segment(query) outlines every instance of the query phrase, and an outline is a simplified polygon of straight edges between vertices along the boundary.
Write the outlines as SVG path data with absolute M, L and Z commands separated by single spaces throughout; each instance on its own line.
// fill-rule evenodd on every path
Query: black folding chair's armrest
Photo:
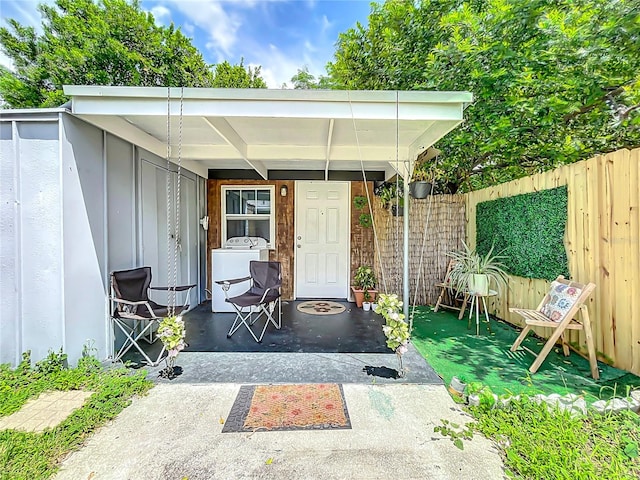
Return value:
M 231 285 L 251 280 L 252 277 L 248 276 L 248 277 L 239 278 L 235 279 L 223 280 L 216 281 L 215 283 L 221 285 Z
M 188 290 L 196 286 L 194 283 L 193 285 L 189 285 L 172 287 L 150 287 L 151 290 L 160 290 L 164 291 L 173 290 L 178 292 Z
M 129 301 L 121 298 L 111 297 L 111 300 L 115 303 L 117 303 L 129 306 L 141 306 L 141 305 L 145 306 L 151 317 L 152 318 L 156 317 L 155 313 L 151 307 L 148 301 Z M 127 307 L 122 307 L 125 308 Z
M 264 292 L 261 298 L 260 303 L 263 303 L 268 294 L 271 290 L 280 290 L 278 289 L 282 286 L 279 284 L 277 285 L 275 285 L 272 287 L 267 288 Z
M 132 306 L 141 305 L 145 305 L 149 302 L 145 301 L 129 301 L 124 299 L 113 297 L 110 299 L 114 302 Z

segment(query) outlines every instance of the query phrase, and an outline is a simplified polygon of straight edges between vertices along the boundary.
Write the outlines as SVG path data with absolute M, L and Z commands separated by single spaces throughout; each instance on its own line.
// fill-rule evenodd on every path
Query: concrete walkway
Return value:
M 490 441 L 477 435 L 459 451 L 449 439 L 434 433 L 433 428 L 445 419 L 462 424 L 470 419 L 450 398 L 443 385 L 405 384 L 343 384 L 344 393 L 352 425 L 351 430 L 293 431 L 241 433 L 221 433 L 224 421 L 239 389 L 239 384 L 183 383 L 165 383 L 155 386 L 147 396 L 137 399 L 112 422 L 92 435 L 85 446 L 65 460 L 56 479 L 137 479 L 268 479 L 504 479 L 503 467 L 498 451 Z

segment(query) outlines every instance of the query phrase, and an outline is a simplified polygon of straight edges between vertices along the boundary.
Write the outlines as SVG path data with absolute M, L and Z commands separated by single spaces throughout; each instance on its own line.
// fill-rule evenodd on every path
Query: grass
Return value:
M 625 395 L 629 389 L 640 387 L 640 377 L 599 362 L 600 380 L 596 381 L 591 378 L 589 364 L 586 359 L 574 352 L 565 358 L 559 347 L 551 352 L 536 374 L 529 374 L 528 369 L 534 359 L 533 355 L 525 350 L 510 353 L 509 348 L 519 333 L 517 329 L 502 321 L 491 320 L 492 333 L 488 333 L 485 321 L 480 326 L 480 335 L 475 335 L 475 325 L 468 331 L 468 319 L 458 320 L 456 314 L 442 311 L 435 313 L 428 307 L 416 308 L 412 342 L 425 359 L 430 363 L 448 385 L 453 375 L 465 377 L 467 383 L 478 382 L 490 386 L 495 394 L 532 394 L 568 393 L 583 394 L 589 403 L 602 398 Z M 522 344 L 529 350 L 539 352 L 545 341 L 530 334 Z
M 444 422 L 434 430 L 450 438 L 461 449 L 474 431 L 493 439 L 501 450 L 508 475 L 520 479 L 565 479 L 569 480 L 640 479 L 640 416 L 631 412 L 601 415 L 591 412 L 584 416 L 576 416 L 525 400 L 512 403 L 510 409 L 492 409 L 486 406 L 468 408 L 476 421 L 465 427 Z M 416 309 L 412 342 L 448 385 L 452 376 L 463 376 L 468 383 L 475 382 L 487 386 L 497 395 L 568 393 L 583 395 L 588 401 L 615 396 L 625 396 L 631 388 L 640 386 L 640 377 L 600 363 L 601 379 L 595 382 L 590 376 L 588 361 L 574 352 L 565 358 L 559 348 L 551 353 L 536 374 L 529 374 L 528 369 L 534 358 L 529 352 L 510 353 L 509 348 L 518 334 L 518 330 L 503 322 L 492 320 L 490 334 L 483 321 L 480 336 L 475 336 L 475 328 L 467 331 L 467 318 L 461 321 L 451 312 L 433 313 L 429 307 Z M 525 347 L 538 352 L 543 344 L 542 340 L 531 335 L 525 341 Z
M 640 416 L 632 412 L 602 415 L 590 413 L 586 416 L 573 417 L 567 412 L 552 410 L 532 402 L 515 402 L 509 410 L 483 410 L 477 407 L 470 409 L 476 420 L 473 429 L 493 439 L 500 445 L 508 471 L 513 478 L 534 479 L 598 480 L 603 479 L 640 479 L 640 460 L 638 456 L 638 448 L 640 444 Z
M 23 360 L 15 370 L 5 365 L 0 366 L 0 416 L 9 415 L 18 410 L 29 399 L 45 391 L 81 389 L 95 391 L 82 408 L 75 411 L 64 421 L 56 427 L 40 433 L 29 433 L 12 430 L 0 430 L 0 479 L 47 479 L 57 471 L 60 460 L 69 452 L 79 447 L 93 430 L 114 418 L 130 403 L 132 396 L 145 394 L 152 385 L 147 379 L 145 371 L 132 372 L 124 368 L 104 370 L 96 358 L 88 355 L 81 359 L 76 368 L 65 368 L 66 358 L 65 354 L 52 352 L 47 358 L 32 367 L 28 353 L 23 355 Z

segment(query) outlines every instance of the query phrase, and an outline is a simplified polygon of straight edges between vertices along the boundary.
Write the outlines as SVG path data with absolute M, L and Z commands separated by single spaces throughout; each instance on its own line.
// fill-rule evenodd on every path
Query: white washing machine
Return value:
M 225 293 L 220 285 L 215 283 L 216 281 L 240 278 L 249 276 L 249 262 L 253 260 L 269 261 L 269 252 L 266 239 L 259 237 L 233 237 L 227 240 L 223 248 L 213 249 L 211 257 L 212 261 L 212 312 L 234 312 L 233 306 L 225 301 Z M 228 296 L 232 297 L 244 293 L 249 287 L 249 282 L 243 282 L 229 287 Z

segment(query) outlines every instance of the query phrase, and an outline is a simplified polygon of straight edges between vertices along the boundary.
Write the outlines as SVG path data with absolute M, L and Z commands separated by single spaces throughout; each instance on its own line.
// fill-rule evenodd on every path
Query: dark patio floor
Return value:
M 403 359 L 406 375 L 402 378 L 391 377 L 399 365 L 395 354 L 386 347 L 386 340 L 382 330 L 383 318 L 371 311 L 366 312 L 349 302 L 340 302 L 347 308 L 343 313 L 330 315 L 313 315 L 296 310 L 297 302 L 282 302 L 282 327 L 279 331 L 270 324 L 261 343 L 255 341 L 243 325 L 230 338 L 226 336 L 236 316 L 231 313 L 212 313 L 210 303 L 206 302 L 184 315 L 187 347 L 178 357 L 177 364 L 183 368 L 183 374 L 171 381 L 181 383 L 318 383 L 325 382 L 348 383 L 397 383 L 442 384 L 442 380 L 411 344 Z M 162 345 L 157 341 L 152 345 L 142 344 L 152 358 L 157 357 Z M 124 360 L 142 366 L 140 354 L 129 351 Z M 148 367 L 150 380 L 158 380 L 158 373 L 164 366 L 164 362 L 157 367 Z M 264 324 L 261 318 L 256 326 Z
M 343 313 L 329 315 L 313 315 L 296 310 L 297 302 L 282 302 L 282 328 L 278 330 L 269 325 L 261 344 L 255 341 L 243 325 L 228 339 L 226 335 L 236 315 L 232 313 L 212 313 L 209 302 L 200 305 L 185 315 L 186 335 L 188 345 L 187 352 L 257 352 L 282 353 L 287 352 L 310 353 L 392 353 L 385 345 L 386 340 L 382 331 L 383 319 L 372 311 L 366 312 L 349 302 L 339 302 L 347 308 Z M 260 319 L 256 325 L 261 327 L 265 319 Z

